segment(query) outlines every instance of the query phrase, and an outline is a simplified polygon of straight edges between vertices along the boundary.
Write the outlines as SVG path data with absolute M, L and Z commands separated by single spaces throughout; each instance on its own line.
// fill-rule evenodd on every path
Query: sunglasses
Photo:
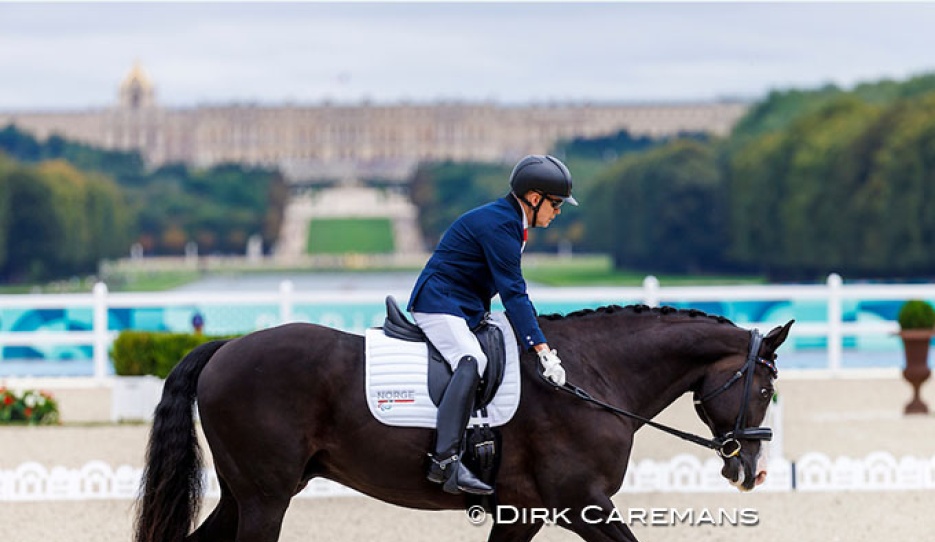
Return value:
M 558 210 L 564 203 L 564 199 L 558 198 L 553 198 L 541 193 L 539 194 L 550 203 L 554 210 Z

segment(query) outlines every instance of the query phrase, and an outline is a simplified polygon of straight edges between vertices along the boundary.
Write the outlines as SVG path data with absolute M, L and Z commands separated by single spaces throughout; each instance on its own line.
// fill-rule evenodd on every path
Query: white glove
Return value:
M 543 368 L 543 374 L 557 386 L 563 386 L 566 380 L 565 371 L 555 349 L 550 350 L 542 350 L 537 352 L 541 364 Z

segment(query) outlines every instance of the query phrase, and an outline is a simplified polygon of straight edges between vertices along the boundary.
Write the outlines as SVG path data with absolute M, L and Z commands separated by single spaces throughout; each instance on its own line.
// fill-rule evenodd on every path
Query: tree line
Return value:
M 601 138 L 561 141 L 550 152 L 563 159 L 572 171 L 579 208 L 568 208 L 552 227 L 532 235 L 529 250 L 567 250 L 610 253 L 618 269 L 651 273 L 756 273 L 775 280 L 812 280 L 834 271 L 849 277 L 886 278 L 931 277 L 935 272 L 935 104 L 935 74 L 905 80 L 862 84 L 850 90 L 829 86 L 813 90 L 774 91 L 754 105 L 726 138 L 693 134 L 655 140 L 622 132 Z M 259 233 L 267 250 L 277 240 L 288 188 L 278 172 L 231 164 L 200 170 L 176 163 L 149 171 L 138 153 L 97 149 L 53 136 L 41 142 L 11 126 L 0 131 L 0 278 L 8 280 L 42 280 L 93 271 L 100 259 L 126 255 L 129 243 L 140 242 L 147 254 L 181 254 L 187 242 L 197 242 L 201 253 L 243 253 L 248 237 Z M 468 209 L 506 194 L 511 164 L 422 163 L 411 178 L 410 189 L 427 242 L 432 246 L 452 221 Z
M 104 150 L 52 136 L 41 142 L 12 125 L 0 130 L 0 278 L 11 283 L 39 281 L 95 272 L 100 260 L 128 255 L 131 243 L 140 243 L 147 255 L 180 255 L 188 242 L 197 242 L 200 254 L 243 254 L 250 236 L 260 235 L 267 250 L 276 242 L 289 189 L 277 171 L 228 164 L 200 170 L 180 164 L 170 164 L 150 171 L 138 153 Z
M 109 178 L 80 171 L 61 159 L 33 166 L 22 164 L 0 154 L 0 274 L 8 281 L 20 282 L 68 276 L 96 269 L 98 260 L 125 252 L 128 245 L 130 219 L 119 188 Z
M 652 273 L 754 273 L 776 280 L 816 280 L 834 271 L 849 277 L 880 278 L 920 278 L 935 274 L 935 74 L 900 82 L 888 81 L 860 85 L 850 90 L 829 86 L 813 90 L 775 91 L 754 105 L 727 138 L 690 135 L 647 142 L 620 135 L 599 140 L 560 143 L 552 152 L 567 162 L 575 179 L 575 194 L 582 207 L 567 210 L 548 230 L 534 234 L 533 251 L 571 245 L 578 251 L 611 253 L 617 268 Z M 472 206 L 506 193 L 509 168 L 480 164 L 424 164 L 413 181 L 413 196 L 421 211 L 421 222 L 430 241 L 436 240 L 454 217 Z

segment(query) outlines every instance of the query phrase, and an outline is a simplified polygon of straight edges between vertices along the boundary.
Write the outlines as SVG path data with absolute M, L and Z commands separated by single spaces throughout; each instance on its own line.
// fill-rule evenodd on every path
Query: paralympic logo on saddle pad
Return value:
M 393 390 L 377 391 L 376 396 L 377 407 L 384 412 L 391 409 L 396 405 L 414 404 L 416 393 L 414 389 L 407 389 L 403 390 Z

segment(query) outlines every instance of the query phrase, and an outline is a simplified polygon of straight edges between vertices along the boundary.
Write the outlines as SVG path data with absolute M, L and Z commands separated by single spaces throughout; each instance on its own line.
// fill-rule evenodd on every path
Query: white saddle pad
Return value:
M 433 403 L 429 394 L 427 379 L 428 369 L 428 349 L 426 343 L 405 341 L 386 337 L 381 328 L 365 330 L 365 392 L 369 409 L 375 418 L 386 425 L 410 427 L 435 428 L 437 408 Z M 511 326 L 503 312 L 490 314 L 492 323 L 501 329 L 505 340 L 506 366 L 502 383 L 493 400 L 488 406 L 486 418 L 472 417 L 471 423 L 486 423 L 492 426 L 499 426 L 508 422 L 516 412 L 520 397 L 519 349 Z

